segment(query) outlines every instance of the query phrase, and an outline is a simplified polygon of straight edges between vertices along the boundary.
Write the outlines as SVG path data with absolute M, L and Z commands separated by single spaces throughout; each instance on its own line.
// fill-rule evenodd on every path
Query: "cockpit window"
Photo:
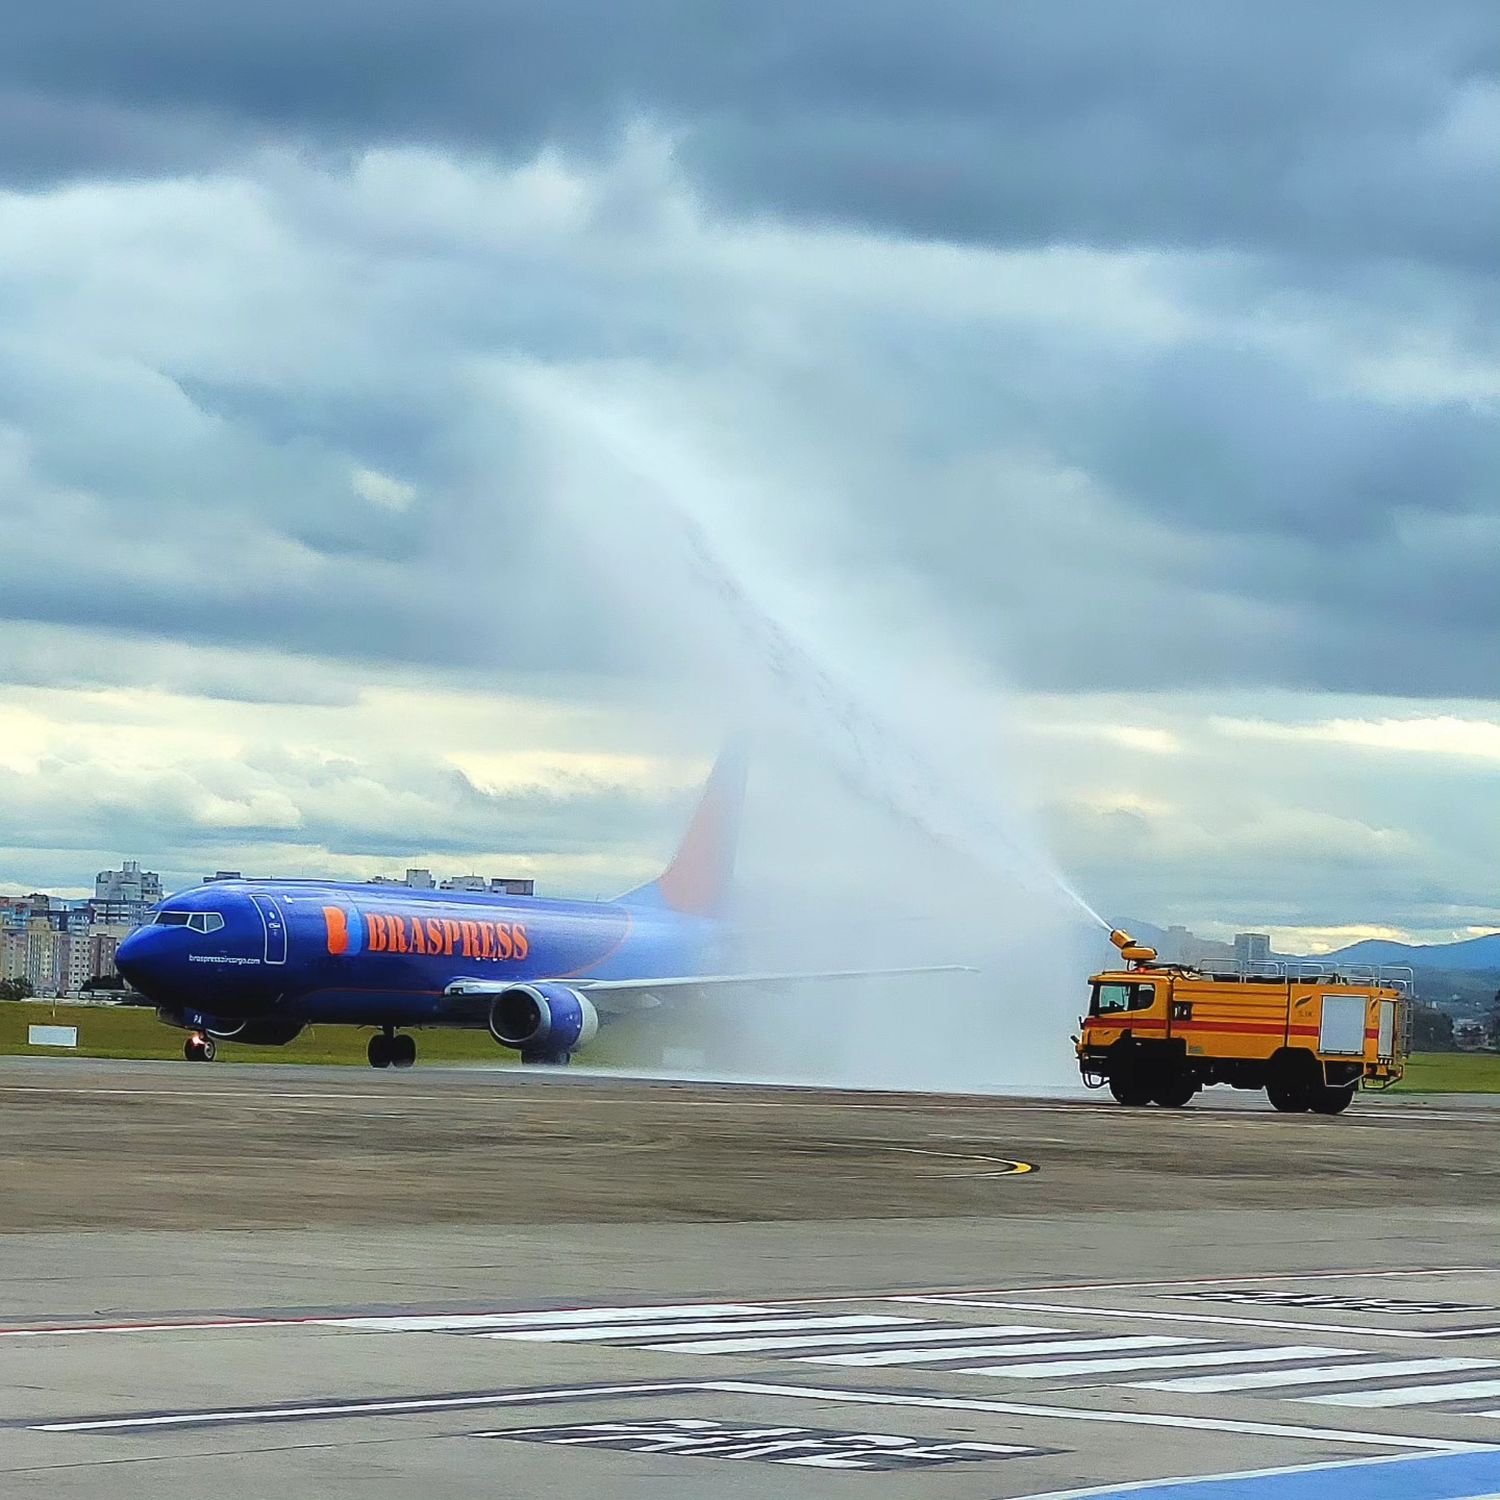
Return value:
M 165 910 L 156 912 L 153 921 L 155 925 L 186 927 L 195 932 L 206 934 L 221 930 L 225 925 L 225 921 L 221 914 L 214 912 L 195 912 Z

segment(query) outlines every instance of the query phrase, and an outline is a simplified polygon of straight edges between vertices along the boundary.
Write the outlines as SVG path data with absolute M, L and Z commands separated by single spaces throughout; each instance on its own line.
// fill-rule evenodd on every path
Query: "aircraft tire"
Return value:
M 547 1066 L 558 1067 L 565 1066 L 570 1062 L 571 1054 L 566 1051 L 547 1051 L 539 1052 L 521 1053 L 521 1063 L 526 1066 Z
M 215 1055 L 216 1049 L 211 1039 L 194 1036 L 189 1038 L 184 1045 L 183 1052 L 186 1060 L 196 1062 L 212 1061 Z
M 389 1052 L 392 1066 L 399 1069 L 411 1068 L 415 1063 L 417 1058 L 416 1038 L 406 1034 L 400 1034 L 390 1040 Z
M 389 1068 L 393 1061 L 391 1041 L 382 1033 L 377 1033 L 370 1038 L 367 1047 L 367 1056 L 370 1066 L 376 1068 Z

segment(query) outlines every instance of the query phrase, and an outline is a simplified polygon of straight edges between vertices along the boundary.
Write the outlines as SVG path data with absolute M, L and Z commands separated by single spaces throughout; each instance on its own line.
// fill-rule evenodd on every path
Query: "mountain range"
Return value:
M 1379 939 L 1364 940 L 1327 954 L 1317 956 L 1345 963 L 1388 965 L 1407 965 L 1458 972 L 1500 971 L 1500 931 L 1445 944 L 1414 945 Z M 1161 946 L 1167 936 L 1164 930 L 1154 924 L 1139 922 L 1130 928 L 1141 940 Z M 1298 956 L 1277 954 L 1277 958 Z
M 1399 964 L 1456 971 L 1500 970 L 1500 931 L 1446 944 L 1412 945 L 1383 940 L 1364 940 L 1327 955 L 1341 962 L 1388 965 Z

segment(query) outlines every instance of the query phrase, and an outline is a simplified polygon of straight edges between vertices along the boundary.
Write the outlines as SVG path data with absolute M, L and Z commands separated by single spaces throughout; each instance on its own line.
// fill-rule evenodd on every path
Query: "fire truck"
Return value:
M 1107 1087 L 1117 1103 L 1182 1108 L 1205 1086 L 1216 1084 L 1266 1092 L 1276 1110 L 1334 1115 L 1346 1109 L 1359 1087 L 1381 1089 L 1400 1081 L 1408 1048 L 1412 970 L 1341 966 L 1313 960 L 1254 965 L 1232 972 L 1207 972 L 1184 965 L 1157 962 L 1156 951 L 1115 930 L 1110 939 L 1120 951 L 1123 966 L 1091 977 L 1090 1005 L 1074 1043 L 1083 1080 L 1089 1087 Z

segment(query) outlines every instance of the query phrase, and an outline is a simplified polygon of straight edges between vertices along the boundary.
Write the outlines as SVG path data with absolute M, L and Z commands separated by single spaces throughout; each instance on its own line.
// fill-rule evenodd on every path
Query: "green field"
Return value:
M 0 1055 L 76 1055 L 111 1058 L 181 1059 L 185 1033 L 161 1024 L 149 1008 L 80 1006 L 64 1003 L 0 1003 Z M 365 1065 L 368 1032 L 343 1026 L 311 1027 L 286 1047 L 252 1047 L 220 1042 L 218 1054 L 220 1061 Z M 1500 1092 L 1500 1055 L 1487 1053 L 1413 1054 L 1400 1092 Z M 422 1062 L 503 1064 L 515 1061 L 514 1054 L 496 1046 L 485 1032 L 428 1030 L 417 1033 Z M 652 1020 L 644 1018 L 613 1027 L 589 1048 L 588 1061 L 606 1066 L 626 1060 L 647 1064 L 656 1051 Z M 27 1046 L 27 1026 L 54 1022 L 78 1027 L 79 1047 L 70 1054 L 55 1048 Z
M 1410 1056 L 1404 1080 L 1398 1087 L 1401 1092 L 1468 1092 L 1479 1093 L 1500 1092 L 1500 1053 L 1418 1053 Z
M 113 1058 L 181 1058 L 186 1033 L 159 1022 L 151 1008 L 82 1006 L 44 1003 L 0 1003 L 0 1053 L 43 1056 L 68 1055 L 61 1049 L 26 1045 L 28 1026 L 54 1023 L 78 1027 L 78 1046 L 73 1055 Z M 311 1028 L 285 1047 L 271 1048 L 219 1043 L 219 1059 L 249 1062 L 364 1063 L 368 1034 L 343 1027 Z M 446 1032 L 423 1033 L 420 1044 L 423 1057 L 447 1061 L 499 1061 L 509 1056 L 496 1047 L 486 1033 Z
M 0 1004 L 0 1055 L 57 1056 L 68 1055 L 113 1058 L 181 1059 L 186 1033 L 160 1023 L 151 1008 L 13 1002 Z M 219 1061 L 365 1065 L 369 1032 L 341 1026 L 311 1027 L 285 1047 L 240 1046 L 228 1041 L 217 1044 Z M 502 1064 L 515 1061 L 515 1054 L 497 1046 L 484 1031 L 429 1030 L 418 1032 L 419 1060 L 436 1062 Z M 28 1026 L 53 1023 L 78 1027 L 77 1050 L 28 1046 Z M 608 1064 L 612 1048 L 590 1047 L 590 1060 Z

